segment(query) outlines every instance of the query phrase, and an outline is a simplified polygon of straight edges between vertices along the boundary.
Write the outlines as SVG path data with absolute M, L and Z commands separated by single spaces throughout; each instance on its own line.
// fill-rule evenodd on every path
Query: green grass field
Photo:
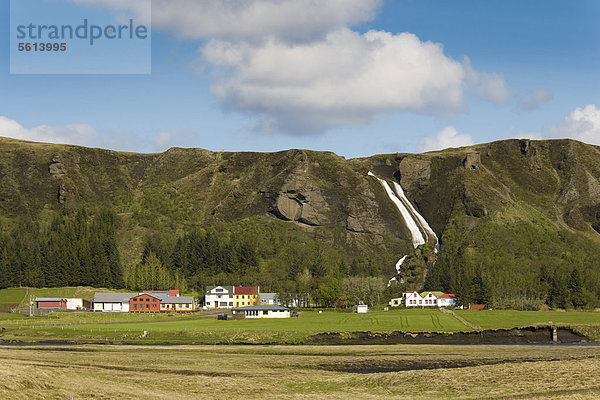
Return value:
M 595 340 L 600 340 L 600 312 L 519 311 L 509 310 L 488 310 L 484 311 L 456 310 L 454 315 L 435 309 L 423 309 L 379 311 L 372 311 L 367 314 L 359 314 L 337 311 L 325 311 L 321 314 L 315 311 L 302 311 L 299 318 L 262 320 L 219 321 L 214 317 L 208 317 L 194 313 L 190 319 L 180 319 L 181 315 L 157 314 L 103 313 L 54 313 L 32 317 L 22 314 L 2 312 L 11 309 L 10 305 L 26 305 L 29 297 L 78 297 L 92 299 L 95 292 L 107 290 L 87 287 L 33 289 L 17 288 L 0 290 L 0 307 L 0 327 L 5 329 L 0 339 L 29 342 L 57 340 L 75 342 L 98 343 L 102 342 L 153 343 L 201 343 L 205 344 L 228 343 L 300 343 L 312 335 L 325 332 L 352 332 L 361 331 L 384 332 L 396 331 L 417 332 L 427 331 L 446 332 L 470 331 L 474 329 L 491 329 L 521 327 L 542 324 L 576 325 L 579 330 Z
M 489 329 L 508 328 L 532 325 L 546 323 L 571 324 L 590 324 L 595 325 L 600 324 L 600 312 L 578 312 L 572 311 L 568 312 L 552 311 L 526 311 L 504 310 L 456 310 L 455 312 L 460 316 L 472 323 L 479 326 L 483 329 Z
M 92 343 L 103 342 L 205 344 L 230 343 L 300 343 L 312 335 L 323 332 L 386 331 L 407 331 L 411 332 L 428 331 L 454 332 L 473 330 L 451 314 L 443 313 L 438 310 L 395 310 L 391 311 L 375 311 L 364 315 L 346 312 L 326 311 L 321 314 L 314 311 L 302 311 L 299 318 L 281 319 L 250 319 L 234 321 L 220 321 L 215 318 L 194 314 L 188 319 L 179 319 L 180 315 L 156 314 L 83 313 L 54 313 L 44 316 L 29 317 L 17 314 L 0 314 L 0 326 L 5 328 L 2 339 L 29 342 L 55 340 Z M 588 331 L 600 338 L 600 312 L 532 312 L 510 311 L 464 311 L 458 313 L 462 318 L 485 329 L 506 328 L 552 323 L 567 325 L 579 325 L 594 328 Z
M 153 322 L 152 319 L 165 319 L 165 314 L 150 315 L 87 313 L 53 313 L 47 316 L 38 316 L 27 319 L 12 319 L 12 314 L 0 316 L 0 326 L 5 327 L 4 339 L 11 338 L 25 341 L 39 339 L 71 340 L 76 339 L 88 341 L 138 341 L 145 330 L 147 335 L 141 341 L 145 343 L 186 343 L 195 342 L 199 343 L 246 342 L 266 343 L 277 342 L 296 343 L 312 334 L 328 331 L 342 332 L 361 331 L 460 331 L 469 329 L 452 315 L 426 310 L 405 310 L 407 311 L 374 312 L 367 314 L 359 314 L 330 311 L 320 314 L 316 312 L 302 312 L 299 318 L 226 321 L 220 321 L 213 317 L 199 317 L 191 319 L 162 322 Z M 69 323 L 77 323 L 77 325 L 57 325 Z M 126 324 L 120 322 L 139 321 Z

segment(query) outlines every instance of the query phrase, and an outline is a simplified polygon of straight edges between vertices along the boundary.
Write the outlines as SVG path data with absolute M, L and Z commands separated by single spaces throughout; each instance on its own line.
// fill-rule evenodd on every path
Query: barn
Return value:
M 34 300 L 36 304 L 36 308 L 41 309 L 67 309 L 67 299 L 63 298 L 37 298 Z
M 147 293 L 143 293 L 138 295 L 131 298 L 130 301 L 129 312 L 160 313 L 161 296 L 153 295 Z

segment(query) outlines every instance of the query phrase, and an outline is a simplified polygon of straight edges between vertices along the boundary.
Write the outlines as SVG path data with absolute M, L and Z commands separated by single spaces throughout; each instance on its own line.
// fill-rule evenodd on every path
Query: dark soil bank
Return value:
M 377 344 L 537 344 L 560 343 L 577 343 L 589 341 L 587 337 L 567 327 L 556 328 L 556 341 L 553 340 L 553 327 L 525 327 L 519 328 L 447 333 L 441 332 L 423 332 L 415 333 L 398 331 L 386 332 L 373 332 L 369 331 L 341 333 L 337 332 L 326 332 L 313 335 L 305 341 L 305 344 L 354 344 L 358 345 Z

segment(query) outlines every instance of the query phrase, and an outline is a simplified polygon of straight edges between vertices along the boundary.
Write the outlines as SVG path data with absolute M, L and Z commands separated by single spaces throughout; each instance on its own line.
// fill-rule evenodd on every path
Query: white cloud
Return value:
M 464 99 L 468 92 L 495 104 L 506 104 L 512 97 L 501 74 L 476 71 L 467 57 L 462 63 L 446 56 L 442 44 L 422 41 L 411 33 L 395 34 L 374 30 L 360 35 L 348 27 L 373 19 L 383 0 L 154 0 L 152 14 L 153 27 L 171 32 L 180 37 L 198 40 L 203 59 L 214 75 L 213 93 L 224 107 L 231 110 L 250 113 L 258 117 L 260 130 L 271 132 L 283 132 L 296 134 L 317 133 L 349 125 L 367 124 L 381 112 L 397 111 L 442 114 L 459 111 L 464 105 Z M 121 13 L 128 3 L 115 0 L 65 0 L 82 4 L 103 5 Z M 144 0 L 133 0 L 131 9 L 136 10 Z
M 370 31 L 361 35 L 346 28 L 331 33 L 322 41 L 296 45 L 271 40 L 263 44 L 233 43 L 216 40 L 209 42 L 203 50 L 204 59 L 224 73 L 213 87 L 213 91 L 223 104 L 233 109 L 256 112 L 275 130 L 298 132 L 320 132 L 326 129 L 343 125 L 369 122 L 379 112 L 394 110 L 427 111 L 460 109 L 463 101 L 465 70 L 462 64 L 445 56 L 441 44 L 422 42 L 414 34 L 404 33 L 394 35 L 386 32 Z
M 239 41 L 259 41 L 267 37 L 275 37 L 292 41 L 304 41 L 322 37 L 332 30 L 372 20 L 383 0 L 328 0 L 324 1 L 306 0 L 152 0 L 152 22 L 154 27 L 172 32 L 178 36 L 191 39 L 218 38 Z M 74 3 L 95 6 L 103 6 L 119 12 L 127 10 L 143 15 L 147 9 L 147 0 L 66 0 Z
M 548 130 L 544 136 L 551 138 L 570 138 L 592 144 L 600 145 L 600 111 L 595 104 L 589 104 L 582 108 L 578 107 L 565 118 L 565 122 Z
M 473 145 L 474 143 L 471 135 L 463 134 L 459 134 L 457 130 L 452 126 L 448 126 L 443 129 L 435 136 L 426 137 L 421 140 L 417 147 L 417 152 L 422 152 L 446 149 L 447 148 L 455 148 L 465 146 Z
M 89 125 L 81 124 L 74 124 L 62 126 L 52 126 L 42 125 L 29 129 L 25 128 L 16 121 L 0 116 L 0 136 L 8 137 L 25 140 L 40 142 L 87 145 L 93 145 L 94 141 L 97 136 L 95 129 Z
M 537 109 L 543 104 L 549 101 L 553 98 L 552 94 L 543 89 L 535 89 L 525 98 L 519 102 L 519 109 L 528 111 Z

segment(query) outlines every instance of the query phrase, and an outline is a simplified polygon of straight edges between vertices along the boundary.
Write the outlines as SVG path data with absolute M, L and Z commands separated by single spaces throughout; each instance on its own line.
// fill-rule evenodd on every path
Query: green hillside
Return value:
M 406 289 L 438 289 L 457 293 L 463 302 L 486 302 L 498 307 L 535 308 L 546 306 L 566 308 L 597 306 L 600 295 L 600 262 L 597 258 L 600 242 L 600 154 L 597 147 L 570 140 L 537 141 L 511 140 L 423 154 L 392 154 L 347 160 L 332 153 L 298 150 L 269 153 L 214 153 L 206 150 L 174 148 L 159 154 L 140 154 L 0 139 L 0 278 L 5 275 L 4 286 L 19 285 L 98 285 L 130 288 L 171 285 L 201 290 L 204 285 L 213 283 L 258 284 L 264 292 L 309 293 L 323 304 L 349 296 L 350 277 L 378 280 L 383 295 L 396 295 Z M 440 239 L 440 252 L 436 254 L 432 240 L 414 250 L 407 225 L 379 182 L 366 175 L 370 171 L 389 182 L 399 182 L 416 210 L 427 220 Z M 408 254 L 397 283 L 386 289 L 385 284 L 395 273 L 395 262 Z M 52 269 L 43 264 L 50 258 Z

